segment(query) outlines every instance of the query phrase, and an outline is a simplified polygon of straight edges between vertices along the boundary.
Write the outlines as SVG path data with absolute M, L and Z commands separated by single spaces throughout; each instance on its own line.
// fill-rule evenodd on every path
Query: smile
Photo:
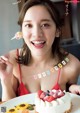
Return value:
M 33 41 L 31 42 L 36 48 L 40 48 L 39 49 L 44 47 L 45 41 Z

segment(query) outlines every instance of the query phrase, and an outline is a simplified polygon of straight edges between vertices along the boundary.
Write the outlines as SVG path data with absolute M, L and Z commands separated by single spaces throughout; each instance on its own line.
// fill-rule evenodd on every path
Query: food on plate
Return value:
M 19 104 L 10 109 L 8 109 L 6 113 L 37 113 L 35 110 L 35 105 L 34 104 L 22 103 L 20 104 Z
M 70 113 L 72 105 L 71 101 L 71 97 L 69 92 L 66 92 L 59 89 L 60 90 L 56 90 L 55 89 L 51 90 L 47 90 L 47 92 L 45 92 L 41 90 L 39 90 L 35 97 L 35 108 L 38 113 Z
M 37 91 L 39 92 L 35 94 L 35 102 L 34 104 L 22 103 L 19 104 L 10 109 L 8 109 L 6 113 L 70 113 L 71 111 L 72 105 L 71 96 L 69 92 L 63 91 L 60 89 L 55 90 L 57 89 L 55 89 L 51 89 L 53 90 L 48 90 L 45 92 L 41 90 Z
M 8 112 L 5 113 L 17 113 L 17 110 L 14 108 L 12 108 L 6 111 Z

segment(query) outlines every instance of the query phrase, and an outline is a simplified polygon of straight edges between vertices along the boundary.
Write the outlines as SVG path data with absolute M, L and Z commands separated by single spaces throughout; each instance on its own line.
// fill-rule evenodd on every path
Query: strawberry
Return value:
M 50 92 L 49 94 L 52 95 L 55 93 L 51 91 Z
M 40 95 L 44 92 L 41 90 L 38 91 L 38 95 L 40 98 Z
M 46 96 L 45 92 L 42 92 L 40 96 L 41 100 L 42 99 Z
M 64 93 L 63 92 L 59 94 L 58 93 L 58 98 L 62 97 L 63 95 L 64 97 Z
M 52 101 L 55 99 L 53 96 L 48 96 L 49 97 L 45 98 L 45 101 L 51 102 Z
M 48 97 L 47 94 L 43 99 L 45 102 L 48 98 Z
M 58 95 L 57 93 L 54 93 L 53 96 L 55 99 L 59 96 Z

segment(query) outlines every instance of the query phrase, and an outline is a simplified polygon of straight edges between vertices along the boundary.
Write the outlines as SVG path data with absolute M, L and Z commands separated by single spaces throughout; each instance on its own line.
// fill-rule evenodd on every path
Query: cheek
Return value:
M 23 31 L 23 38 L 25 41 L 30 39 L 30 33 L 27 31 L 23 30 L 22 33 Z
M 23 31 L 23 38 L 26 44 L 28 44 L 29 40 L 29 36 L 28 33 L 24 33 Z
M 54 41 L 55 37 L 55 33 L 49 33 L 48 38 L 49 41 L 52 42 Z
M 23 26 L 22 25 L 22 29 L 23 37 L 24 39 L 29 37 L 30 36 L 30 32 Z
M 47 44 L 51 46 L 52 46 L 53 43 L 55 39 L 55 33 L 54 32 L 52 33 L 48 33 L 47 38 Z

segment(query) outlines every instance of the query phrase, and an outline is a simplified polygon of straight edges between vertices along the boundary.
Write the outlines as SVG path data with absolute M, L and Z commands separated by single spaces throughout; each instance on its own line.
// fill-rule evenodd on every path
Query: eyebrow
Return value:
M 45 21 L 50 22 L 52 20 L 48 19 L 43 19 L 40 21 L 44 22 Z
M 42 19 L 41 22 L 46 22 L 44 21 L 49 22 L 52 20 L 48 19 Z M 25 20 L 22 22 L 31 22 L 31 20 Z

